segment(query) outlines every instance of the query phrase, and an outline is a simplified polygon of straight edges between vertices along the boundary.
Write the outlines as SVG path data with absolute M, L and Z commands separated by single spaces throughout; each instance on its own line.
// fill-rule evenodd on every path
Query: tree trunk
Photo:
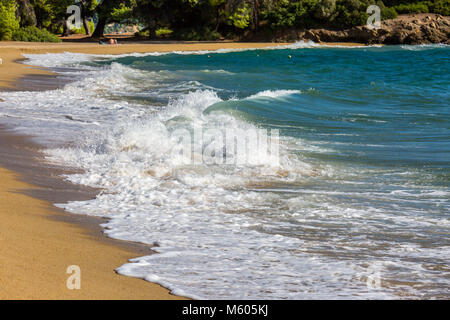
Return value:
M 21 27 L 32 26 L 36 26 L 37 24 L 37 19 L 34 7 L 31 4 L 29 0 L 23 0 L 18 2 L 16 13 L 16 17 L 20 20 L 20 25 Z M 37 25 L 39 26 L 37 27 L 43 27 L 41 26 Z
M 219 28 L 220 22 L 220 10 L 218 6 L 216 13 L 216 24 L 215 31 L 217 32 Z
M 92 37 L 97 38 L 103 37 L 105 27 L 107 22 L 107 19 L 108 18 L 100 16 L 97 25 L 93 34 L 92 33 Z
M 70 36 L 71 32 L 70 25 L 68 18 L 65 18 L 63 22 L 63 31 L 62 36 L 65 37 Z
M 86 16 L 85 18 L 84 16 L 83 21 L 83 27 L 84 25 L 86 35 L 89 36 L 91 35 L 90 27 L 89 26 L 89 22 Z
M 151 27 L 150 26 L 150 31 L 149 36 L 150 34 L 150 39 L 155 39 L 157 37 L 156 32 L 156 25 L 155 25 Z
M 92 35 L 93 38 L 99 38 L 103 37 L 104 31 L 105 28 L 109 18 L 113 9 L 116 4 L 120 3 L 120 1 L 116 0 L 104 0 L 99 3 L 97 7 L 98 21 L 95 29 Z
M 253 12 L 254 18 L 253 16 L 254 27 L 254 31 L 257 31 L 258 29 L 259 22 L 258 18 L 259 14 L 259 4 L 258 0 L 253 0 Z

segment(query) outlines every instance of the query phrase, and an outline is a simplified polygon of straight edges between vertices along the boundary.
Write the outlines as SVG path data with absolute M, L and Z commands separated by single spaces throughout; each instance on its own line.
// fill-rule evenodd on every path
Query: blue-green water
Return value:
M 299 45 L 273 50 L 258 50 L 116 56 L 81 56 L 70 54 L 39 57 L 42 64 L 58 61 L 57 67 L 74 67 L 85 70 L 79 74 L 68 68 L 66 72 L 80 78 L 62 90 L 26 98 L 22 95 L 6 94 L 4 100 L 16 105 L 7 114 L 29 115 L 30 127 L 36 126 L 38 115 L 52 120 L 39 122 L 40 130 L 74 143 L 77 147 L 48 150 L 51 158 L 85 169 L 86 174 L 70 176 L 71 181 L 106 189 L 96 200 L 62 205 L 69 211 L 110 217 L 107 233 L 115 238 L 159 244 L 159 254 L 136 259 L 118 269 L 120 273 L 160 283 L 180 294 L 202 298 L 438 298 L 448 298 L 450 286 L 450 50 L 447 45 L 357 48 L 332 48 Z M 185 129 L 246 130 L 279 130 L 279 159 L 257 155 L 261 163 L 234 165 L 207 162 L 181 163 L 173 151 L 181 145 L 172 132 Z M 47 101 L 38 108 L 33 107 L 40 99 Z M 200 150 L 207 148 L 209 143 L 201 141 Z M 226 157 L 228 150 L 215 149 Z
M 409 50 L 398 47 L 386 47 L 354 50 L 343 49 L 263 50 L 238 52 L 225 54 L 152 56 L 143 58 L 127 57 L 115 61 L 128 66 L 144 70 L 174 72 L 177 77 L 166 82 L 167 87 L 183 81 L 199 81 L 203 86 L 214 88 L 223 100 L 234 98 L 242 99 L 266 90 L 301 90 L 300 94 L 285 95 L 276 99 L 267 98 L 222 102 L 210 107 L 207 111 L 220 110 L 225 112 L 238 111 L 241 116 L 259 125 L 279 128 L 283 135 L 304 139 L 311 143 L 333 148 L 336 152 L 328 156 L 312 152 L 307 155 L 330 161 L 342 161 L 367 165 L 394 167 L 406 167 L 435 170 L 438 177 L 436 182 L 448 183 L 450 159 L 450 54 L 448 47 L 430 49 L 413 47 Z

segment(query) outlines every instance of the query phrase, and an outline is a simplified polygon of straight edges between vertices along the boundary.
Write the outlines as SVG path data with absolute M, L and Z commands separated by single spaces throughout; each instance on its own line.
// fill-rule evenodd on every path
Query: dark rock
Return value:
M 383 21 L 380 29 L 370 29 L 365 26 L 359 26 L 344 30 L 312 29 L 297 33 L 298 39 L 312 40 L 316 42 L 357 42 L 369 44 L 411 44 L 434 43 L 449 43 L 450 31 L 450 16 L 430 15 L 426 16 L 423 20 L 417 19 L 412 19 L 417 17 L 412 16 Z

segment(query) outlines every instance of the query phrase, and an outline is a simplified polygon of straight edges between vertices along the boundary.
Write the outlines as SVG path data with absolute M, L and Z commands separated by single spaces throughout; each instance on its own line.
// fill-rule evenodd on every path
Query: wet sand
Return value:
M 96 190 L 79 187 L 63 181 L 58 177 L 64 169 L 48 165 L 39 162 L 40 155 L 37 146 L 32 144 L 27 137 L 12 135 L 4 128 L 0 128 L 0 135 L 0 219 L 0 258 L 0 299 L 178 299 L 161 286 L 138 279 L 122 276 L 115 273 L 114 269 L 125 263 L 132 257 L 152 254 L 151 248 L 147 246 L 110 239 L 102 234 L 100 225 L 105 219 L 67 214 L 53 206 L 53 202 L 88 199 L 95 195 Z M 69 290 L 66 285 L 69 276 L 66 272 L 70 265 L 80 266 L 81 272 L 81 290 Z M 37 182 L 31 184 L 23 180 Z

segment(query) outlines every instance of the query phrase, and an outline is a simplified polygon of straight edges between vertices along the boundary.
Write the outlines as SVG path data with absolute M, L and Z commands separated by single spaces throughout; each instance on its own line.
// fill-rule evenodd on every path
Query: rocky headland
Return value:
M 429 13 L 416 14 L 400 15 L 394 19 L 386 20 L 381 22 L 381 28 L 377 29 L 371 29 L 366 26 L 359 26 L 344 30 L 317 29 L 280 31 L 273 34 L 272 41 L 281 42 L 304 40 L 311 40 L 315 42 L 352 42 L 368 44 L 428 44 L 439 43 L 450 44 L 450 16 L 445 16 Z

